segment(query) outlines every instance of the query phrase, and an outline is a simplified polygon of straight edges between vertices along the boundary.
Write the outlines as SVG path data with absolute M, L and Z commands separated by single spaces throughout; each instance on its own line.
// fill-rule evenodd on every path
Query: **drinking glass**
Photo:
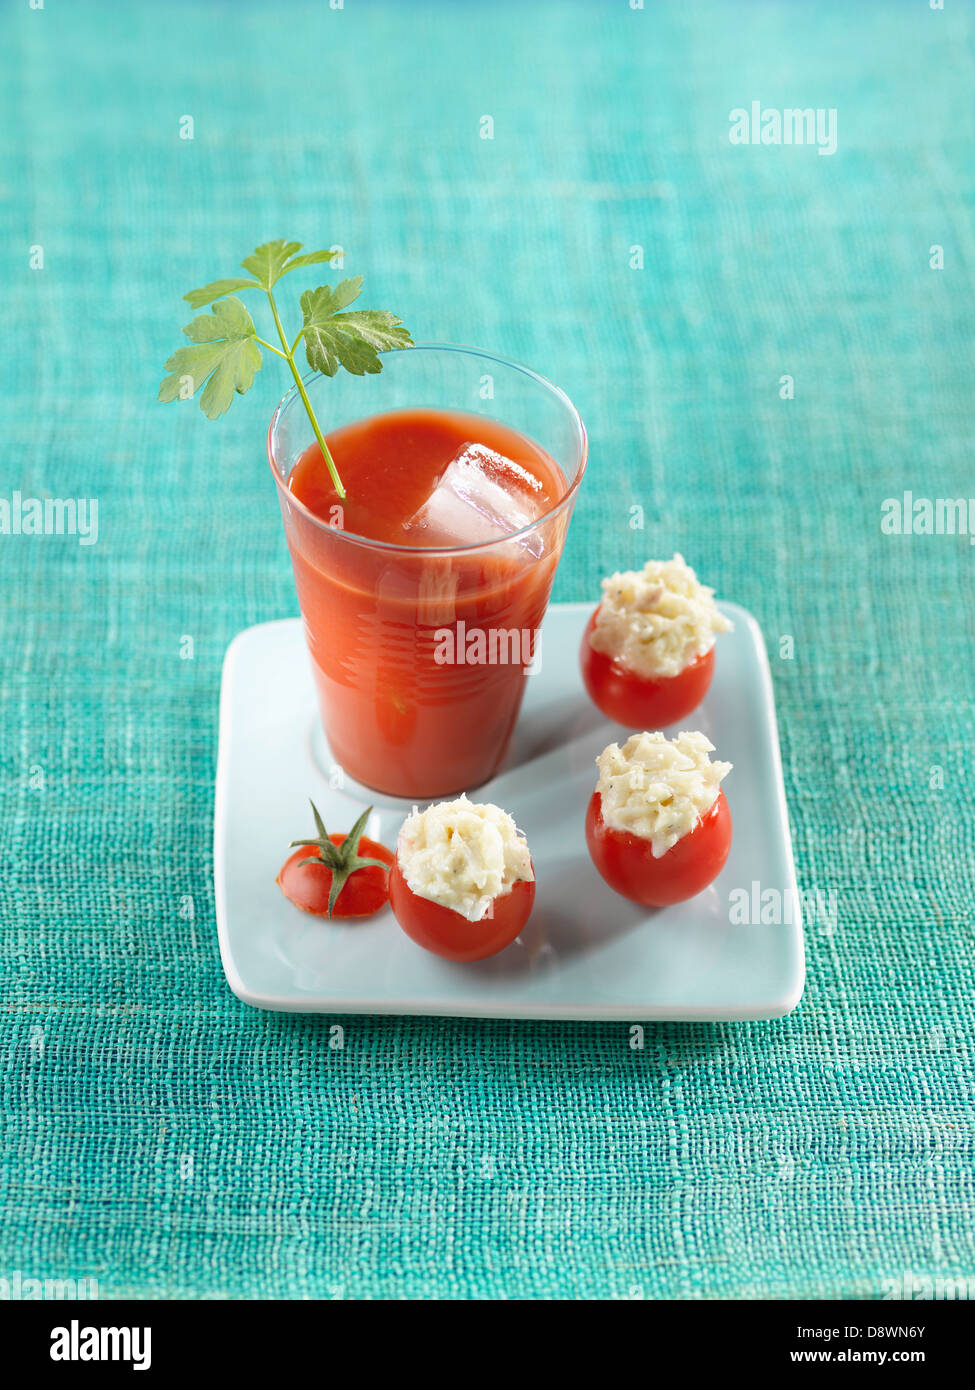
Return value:
M 371 540 L 341 529 L 341 516 L 316 517 L 287 486 L 291 470 L 315 437 L 296 387 L 282 399 L 269 425 L 268 454 L 277 488 L 324 730 L 333 757 L 347 775 L 370 788 L 418 801 L 473 790 L 493 776 L 504 758 L 518 714 L 543 617 L 587 457 L 587 440 L 582 420 L 565 393 L 537 373 L 484 351 L 455 345 L 423 344 L 383 355 L 383 372 L 362 377 L 308 375 L 303 382 L 325 436 L 350 421 L 401 408 L 428 408 L 484 415 L 520 432 L 542 448 L 560 468 L 566 483 L 558 504 L 525 527 L 487 543 L 419 548 Z

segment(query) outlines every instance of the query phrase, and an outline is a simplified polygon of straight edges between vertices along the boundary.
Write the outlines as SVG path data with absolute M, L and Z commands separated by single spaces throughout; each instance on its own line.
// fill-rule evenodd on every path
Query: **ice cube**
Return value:
M 530 524 L 546 510 L 542 485 L 538 478 L 516 462 L 481 444 L 467 443 L 453 458 L 425 502 L 408 521 L 404 528 L 411 542 L 419 546 L 448 546 L 481 544 L 502 539 Z M 537 556 L 542 550 L 541 537 L 535 532 L 519 538 L 517 543 Z

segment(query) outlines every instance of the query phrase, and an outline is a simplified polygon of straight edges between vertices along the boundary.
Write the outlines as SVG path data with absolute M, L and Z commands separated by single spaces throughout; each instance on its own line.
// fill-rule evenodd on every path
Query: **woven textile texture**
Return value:
M 966 535 L 884 533 L 885 498 L 968 498 L 971 481 L 975 13 L 959 0 L 936 12 L 923 3 L 504 3 L 118 3 L 83 1 L 0 11 L 0 259 L 4 316 L 1 496 L 98 499 L 98 537 L 0 535 L 0 910 L 3 1028 L 0 1277 L 97 1279 L 101 1296 L 868 1297 L 936 1278 L 975 1281 L 972 990 L 975 551 Z M 641 1050 L 626 1026 L 348 1018 L 343 1048 L 330 1047 L 330 1018 L 261 1015 L 234 1000 L 220 970 L 213 910 L 211 839 L 220 660 L 241 627 L 298 611 L 264 446 L 265 422 L 287 383 L 274 358 L 221 422 L 154 401 L 163 363 L 189 314 L 179 297 L 276 235 L 346 247 L 373 304 L 393 306 L 420 338 L 476 343 L 538 366 L 575 398 L 591 432 L 591 460 L 554 597 L 594 598 L 601 573 L 679 548 L 718 591 L 756 613 L 770 649 L 799 882 L 821 902 L 807 933 L 808 989 L 794 1016 L 768 1025 L 647 1026 Z M 729 111 L 834 107 L 838 147 L 732 144 Z

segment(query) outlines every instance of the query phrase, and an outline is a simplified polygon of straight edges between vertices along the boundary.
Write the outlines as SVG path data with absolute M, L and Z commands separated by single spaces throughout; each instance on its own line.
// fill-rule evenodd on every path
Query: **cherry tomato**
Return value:
M 586 822 L 587 845 L 596 868 L 610 887 L 623 896 L 647 906 L 661 907 L 683 901 L 698 894 L 716 878 L 728 858 L 732 835 L 731 816 L 724 793 L 720 791 L 715 801 L 692 829 L 659 858 L 653 858 L 649 840 L 607 826 L 603 819 L 601 796 L 597 789 L 590 800 Z
M 586 627 L 580 653 L 583 680 L 590 697 L 607 718 L 628 728 L 643 729 L 659 729 L 683 719 L 701 703 L 711 683 L 714 667 L 714 646 L 702 656 L 696 657 L 676 676 L 650 679 L 639 675 L 621 661 L 595 650 L 589 639 L 596 626 L 597 608 Z
M 309 859 L 310 849 L 304 846 L 295 850 L 285 862 L 276 880 L 285 896 L 297 907 L 312 914 L 327 916 L 333 871 L 322 862 L 300 862 Z M 375 913 L 385 906 L 389 896 L 389 873 L 373 864 L 352 871 L 340 890 L 331 915 L 335 917 L 365 917 Z M 361 857 L 378 859 L 392 867 L 395 856 L 387 847 L 363 836 L 359 841 L 358 852 Z M 348 837 L 343 833 L 336 833 L 327 837 L 337 847 L 342 845 Z
M 472 922 L 456 911 L 417 895 L 410 889 L 396 861 L 390 875 L 390 903 L 398 922 L 406 934 L 420 946 L 450 960 L 466 962 L 480 960 L 500 952 L 520 934 L 531 912 L 535 894 L 535 879 L 516 882 L 508 892 L 494 899 L 490 912 L 479 921 Z

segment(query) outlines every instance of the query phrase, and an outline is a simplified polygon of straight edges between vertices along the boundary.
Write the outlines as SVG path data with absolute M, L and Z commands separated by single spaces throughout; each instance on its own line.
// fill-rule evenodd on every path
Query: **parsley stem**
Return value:
M 339 498 L 345 500 L 346 493 L 327 445 L 294 360 L 293 349 L 290 349 L 277 309 L 272 292 L 269 288 L 267 292 L 271 310 L 284 352 L 280 355 L 284 356 L 288 362 L 298 391 L 304 404 L 325 462 Z
M 255 335 L 255 340 L 265 348 L 284 360 L 288 360 L 287 354 L 274 346 L 258 335 Z

